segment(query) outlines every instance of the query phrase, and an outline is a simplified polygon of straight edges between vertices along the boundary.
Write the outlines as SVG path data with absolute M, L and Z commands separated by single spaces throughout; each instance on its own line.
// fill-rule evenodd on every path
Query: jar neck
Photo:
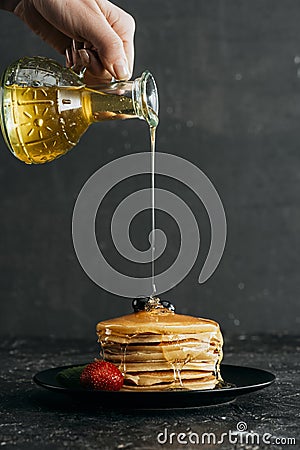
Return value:
M 91 97 L 91 104 L 93 121 L 106 120 L 106 116 L 104 114 L 104 109 L 108 119 L 109 112 L 114 116 L 110 118 L 123 119 L 137 117 L 146 121 L 152 127 L 158 126 L 158 95 L 156 85 L 153 76 L 146 70 L 141 76 L 133 81 L 117 82 L 100 85 L 96 87 L 88 87 Z

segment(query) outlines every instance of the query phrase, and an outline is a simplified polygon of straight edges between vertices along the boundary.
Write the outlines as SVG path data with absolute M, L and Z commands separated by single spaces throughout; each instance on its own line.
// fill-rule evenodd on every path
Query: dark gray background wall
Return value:
M 220 322 L 225 332 L 294 332 L 299 329 L 300 197 L 300 5 L 293 1 L 268 0 L 236 1 L 177 0 L 125 1 L 116 2 L 132 13 L 137 23 L 135 76 L 148 67 L 158 81 L 161 106 L 157 150 L 182 156 L 194 163 L 208 175 L 219 192 L 226 211 L 228 223 L 228 241 L 221 264 L 211 279 L 203 286 L 198 285 L 197 277 L 206 255 L 209 243 L 209 227 L 205 211 L 199 200 L 180 183 L 157 179 L 158 185 L 174 191 L 187 202 L 198 218 L 204 241 L 197 263 L 187 278 L 164 297 L 174 301 L 179 312 L 213 318 Z M 0 266 L 0 334 L 34 335 L 89 336 L 93 339 L 96 321 L 130 312 L 130 301 L 112 295 L 100 289 L 85 275 L 74 253 L 71 237 L 71 216 L 75 200 L 83 184 L 95 170 L 110 161 L 123 155 L 148 150 L 148 130 L 145 123 L 135 120 L 126 122 L 95 124 L 91 127 L 75 149 L 68 155 L 48 165 L 28 167 L 14 158 L 0 140 L 0 229 L 1 243 Z M 0 12 L 0 70 L 23 55 L 45 55 L 64 61 L 57 54 L 28 30 L 18 19 L 7 13 Z M 149 177 L 138 177 L 135 181 L 115 190 L 104 205 L 101 218 L 106 227 L 114 208 L 125 194 L 149 185 Z M 161 269 L 171 262 L 178 246 L 178 230 L 166 215 L 159 214 L 158 224 L 170 233 L 168 252 L 160 263 Z M 132 233 L 135 244 L 145 250 L 150 216 L 145 214 L 138 219 Z M 109 237 L 101 236 L 106 253 L 117 265 L 118 259 Z M 143 269 L 134 267 L 138 274 Z

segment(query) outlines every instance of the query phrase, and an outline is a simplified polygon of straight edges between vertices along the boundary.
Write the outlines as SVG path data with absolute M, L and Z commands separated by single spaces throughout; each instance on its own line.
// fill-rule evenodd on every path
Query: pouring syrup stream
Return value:
M 150 297 L 151 298 L 155 297 L 157 291 L 155 281 L 155 146 L 156 130 L 156 126 L 150 126 L 151 153 L 151 226 L 152 230 L 151 249 L 151 273 L 152 293 Z

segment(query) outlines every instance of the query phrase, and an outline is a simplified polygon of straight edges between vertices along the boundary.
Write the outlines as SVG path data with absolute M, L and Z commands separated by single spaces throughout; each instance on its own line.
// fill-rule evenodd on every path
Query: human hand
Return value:
M 78 68 L 83 67 L 87 68 L 85 75 L 86 83 L 96 84 L 102 81 L 110 81 L 112 77 L 123 80 L 130 78 L 133 70 L 134 56 L 134 46 L 133 42 L 135 27 L 134 19 L 127 13 L 107 0 L 20 0 L 14 9 L 14 13 L 22 19 L 35 33 L 61 53 L 66 55 L 66 63 L 69 67 L 73 65 Z

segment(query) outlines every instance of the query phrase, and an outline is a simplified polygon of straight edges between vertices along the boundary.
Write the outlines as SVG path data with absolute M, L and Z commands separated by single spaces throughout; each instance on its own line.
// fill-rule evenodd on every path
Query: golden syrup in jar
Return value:
M 124 119 L 135 116 L 134 104 L 131 98 L 120 95 L 103 93 L 83 86 L 75 87 L 21 87 L 17 85 L 5 86 L 3 96 L 3 114 L 5 118 L 5 137 L 9 146 L 17 158 L 29 164 L 34 163 L 38 164 L 48 162 L 64 154 L 79 142 L 80 138 L 92 122 L 119 119 Z

